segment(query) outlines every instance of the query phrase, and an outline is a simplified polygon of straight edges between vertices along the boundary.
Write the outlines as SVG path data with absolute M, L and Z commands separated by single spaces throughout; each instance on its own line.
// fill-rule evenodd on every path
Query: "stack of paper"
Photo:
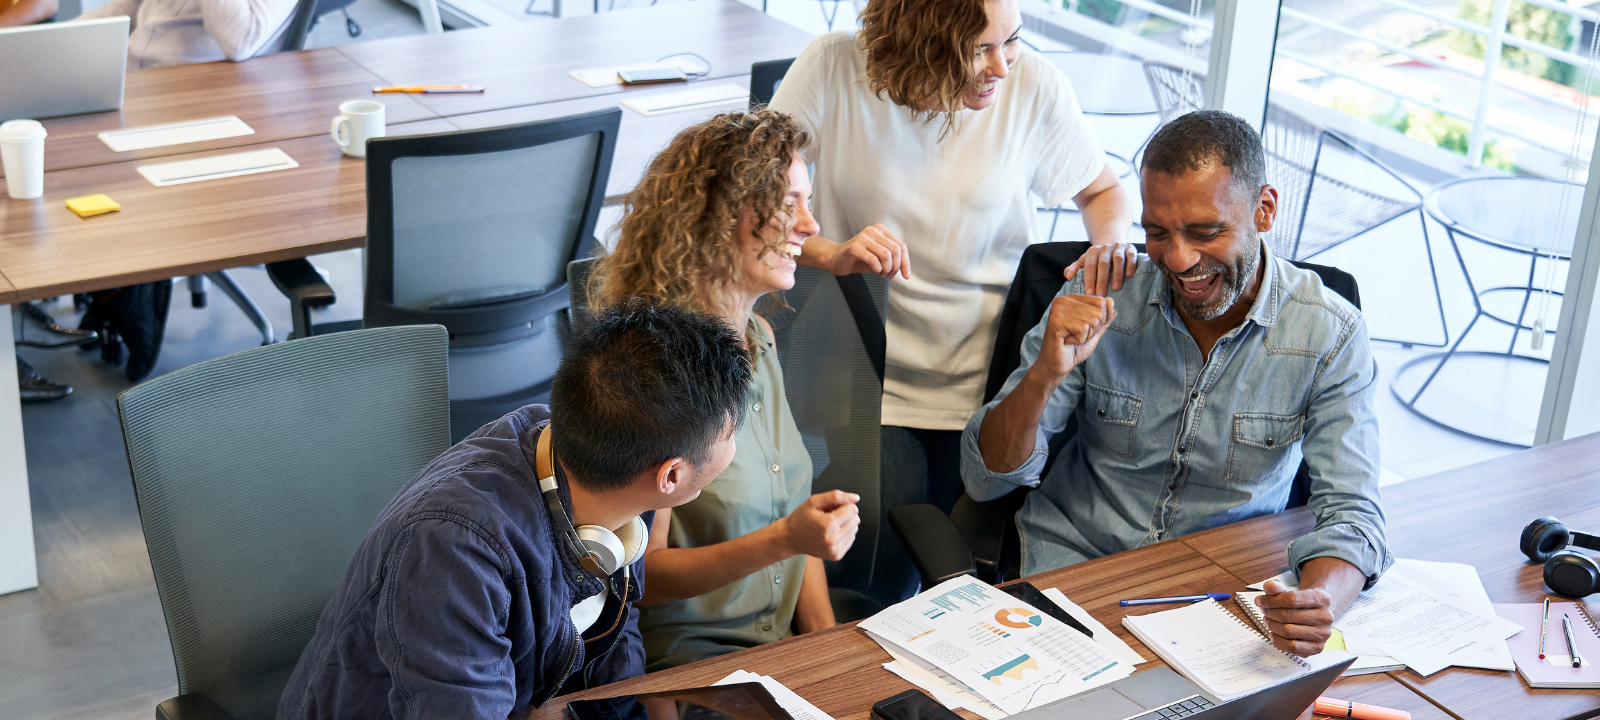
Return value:
M 964 707 L 993 720 L 1131 675 L 1138 654 L 1110 650 L 1048 615 L 970 576 L 953 579 L 865 620 L 859 626 L 895 657 L 896 673 L 931 692 L 945 704 Z
M 1504 640 L 1522 628 L 1497 616 L 1475 569 L 1471 565 L 1399 559 L 1374 587 L 1363 592 L 1334 626 L 1342 633 L 1346 650 L 1361 657 L 1358 666 L 1407 666 L 1425 677 L 1452 665 L 1510 671 L 1516 667 Z M 1292 572 L 1273 578 L 1296 588 Z M 1266 581 L 1249 587 L 1260 589 Z
M 773 697 L 779 705 L 795 720 L 835 720 L 833 718 L 770 676 L 759 675 L 740 669 L 712 685 L 724 685 L 751 682 L 760 683 Z

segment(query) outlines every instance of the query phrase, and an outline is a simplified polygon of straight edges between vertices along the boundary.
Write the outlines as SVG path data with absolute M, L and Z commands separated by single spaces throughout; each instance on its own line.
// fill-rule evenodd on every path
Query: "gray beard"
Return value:
M 1210 321 L 1222 316 L 1237 302 L 1248 282 L 1254 278 L 1261 256 L 1259 235 L 1251 239 L 1257 251 L 1248 254 L 1232 267 L 1223 266 L 1221 270 L 1224 277 L 1218 279 L 1224 283 L 1223 293 L 1217 299 L 1205 304 L 1196 304 L 1182 300 L 1176 291 L 1172 292 L 1173 304 L 1181 314 L 1193 320 L 1202 321 Z M 1169 269 L 1162 267 L 1163 272 L 1168 276 L 1170 282 L 1177 281 L 1176 277 Z

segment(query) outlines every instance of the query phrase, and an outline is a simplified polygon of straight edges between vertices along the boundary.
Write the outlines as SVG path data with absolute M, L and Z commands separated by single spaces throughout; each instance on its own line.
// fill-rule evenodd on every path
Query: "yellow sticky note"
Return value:
M 119 211 L 121 206 L 105 194 L 95 194 L 66 200 L 66 207 L 77 215 L 84 218 Z
M 1324 651 L 1345 651 L 1346 645 L 1342 634 L 1338 629 L 1330 628 L 1331 632 L 1330 639 L 1325 643 Z

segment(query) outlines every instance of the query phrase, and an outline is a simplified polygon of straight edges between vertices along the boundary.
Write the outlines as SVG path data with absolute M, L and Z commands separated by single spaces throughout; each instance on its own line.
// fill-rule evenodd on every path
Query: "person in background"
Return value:
M 821 235 L 843 238 L 859 231 L 876 239 L 889 274 L 886 362 L 882 409 L 882 513 L 899 504 L 931 502 L 948 511 L 960 494 L 959 449 L 961 428 L 981 403 L 1000 309 L 1025 247 L 1042 240 L 1035 208 L 1076 203 L 1093 249 L 1068 275 L 1088 266 L 1091 293 L 1119 287 L 1135 253 L 1123 240 L 1134 220 L 1133 201 L 1105 161 L 1105 154 L 1086 124 L 1066 75 L 1041 57 L 1023 51 L 1018 0 L 870 0 L 862 16 L 859 34 L 832 33 L 815 39 L 791 66 L 770 107 L 793 115 L 815 141 L 801 153 L 814 167 Z M 873 583 L 879 600 L 897 601 L 916 589 L 916 576 L 896 538 L 882 532 Z M 801 260 L 827 258 L 831 242 L 815 236 L 807 241 Z
M 0 0 L 0 5 L 5 8 L 0 10 L 0 28 L 21 26 L 44 22 L 53 18 L 58 10 L 58 0 Z
M 810 182 L 799 152 L 809 142 L 805 131 L 785 114 L 765 110 L 721 115 L 683 130 L 654 160 L 628 200 L 615 251 L 599 262 L 591 277 L 592 296 L 611 304 L 634 296 L 719 316 L 737 330 L 755 369 L 734 460 L 697 500 L 656 514 L 645 564 L 651 581 L 642 600 L 641 627 L 650 672 L 786 638 L 835 625 L 822 561 L 840 559 L 852 545 L 859 523 L 856 495 L 835 491 L 812 495 L 813 466 L 791 412 L 770 326 L 756 311 L 758 301 L 795 285 L 796 257 L 818 230 L 809 210 Z M 868 269 L 864 255 L 838 265 L 850 273 Z
M 380 514 L 352 558 L 342 586 L 329 602 L 280 699 L 277 718 L 436 718 L 500 720 L 542 705 L 553 697 L 642 674 L 643 662 L 634 604 L 646 581 L 641 559 L 652 511 L 692 501 L 733 459 L 735 433 L 742 423 L 752 369 L 741 339 L 718 319 L 637 300 L 607 310 L 574 339 L 553 380 L 549 406 L 529 405 L 482 427 L 422 469 Z
M 131 18 L 128 70 L 224 60 L 241 61 L 281 49 L 284 34 L 297 6 L 296 0 L 110 0 L 103 5 L 83 13 L 78 19 L 91 19 L 127 15 Z
M 1275 221 L 1278 194 L 1267 181 L 1262 140 L 1248 122 L 1226 112 L 1207 110 L 1182 115 L 1157 131 L 1145 150 L 1140 171 L 1148 259 L 1120 290 L 1101 297 L 1084 294 L 1082 280 L 1065 283 L 1044 319 L 1022 339 L 1022 362 L 993 401 L 972 416 L 961 441 L 965 488 L 977 500 L 991 500 L 1025 486 L 1036 487 L 1017 514 L 1025 575 L 1040 572 L 1284 509 L 1302 460 L 1310 474 L 1310 507 L 1317 525 L 1288 545 L 1287 560 L 1300 580 L 1296 591 L 1272 580 L 1260 600 L 1276 647 L 1303 657 L 1321 652 L 1334 620 L 1392 564 L 1379 488 L 1378 374 L 1362 313 L 1323 283 L 1318 275 L 1271 254 L 1262 238 Z M 1050 440 L 1074 416 L 1078 428 L 1041 482 Z

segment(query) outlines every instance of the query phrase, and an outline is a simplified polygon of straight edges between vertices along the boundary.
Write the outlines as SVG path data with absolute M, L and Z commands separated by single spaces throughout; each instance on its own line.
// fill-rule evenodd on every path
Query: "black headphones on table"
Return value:
M 1582 598 L 1600 590 L 1600 563 L 1590 556 L 1567 548 L 1574 547 L 1600 551 L 1600 537 L 1570 530 L 1554 517 L 1543 517 L 1532 522 L 1521 532 L 1520 549 L 1531 561 L 1544 563 L 1543 576 L 1545 584 L 1557 594 L 1573 598 Z

